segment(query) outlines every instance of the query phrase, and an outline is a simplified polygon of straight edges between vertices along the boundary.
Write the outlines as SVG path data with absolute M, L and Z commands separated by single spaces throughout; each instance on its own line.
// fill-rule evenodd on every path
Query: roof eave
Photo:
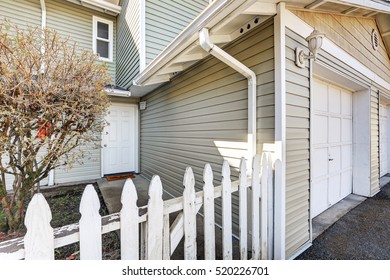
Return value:
M 116 16 L 121 12 L 121 6 L 105 1 L 101 0 L 64 0 L 66 1 L 89 8 L 95 10 L 111 15 Z
M 213 17 L 215 18 L 223 11 L 225 7 L 235 1 L 233 0 L 215 0 L 200 14 L 167 46 L 145 69 L 134 79 L 133 84 L 136 86 L 142 86 L 146 85 L 146 81 L 152 77 L 160 68 L 166 64 L 175 57 L 184 49 L 183 45 L 188 46 L 198 38 L 198 32 L 210 22 Z M 246 2 L 241 0 L 236 1 L 239 2 Z M 169 79 L 169 75 L 167 75 L 167 82 Z

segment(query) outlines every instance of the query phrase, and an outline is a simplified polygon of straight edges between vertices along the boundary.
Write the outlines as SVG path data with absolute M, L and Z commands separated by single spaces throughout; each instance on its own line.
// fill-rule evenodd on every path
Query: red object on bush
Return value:
M 42 122 L 38 122 L 39 125 L 42 125 L 40 129 L 38 131 L 38 136 L 36 136 L 40 139 L 44 139 L 45 137 L 50 135 L 50 130 L 49 132 L 50 124 L 49 122 L 44 123 Z

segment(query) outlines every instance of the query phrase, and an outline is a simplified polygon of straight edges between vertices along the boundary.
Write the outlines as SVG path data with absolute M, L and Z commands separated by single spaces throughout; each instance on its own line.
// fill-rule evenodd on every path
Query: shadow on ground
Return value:
M 378 194 L 373 197 L 366 200 L 344 216 L 313 241 L 313 245 L 307 250 L 296 258 L 298 260 L 386 260 L 390 259 L 390 184 L 387 184 Z

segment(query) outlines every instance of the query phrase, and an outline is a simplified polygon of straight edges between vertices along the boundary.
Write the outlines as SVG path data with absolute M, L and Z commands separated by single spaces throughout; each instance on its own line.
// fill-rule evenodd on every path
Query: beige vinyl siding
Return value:
M 122 12 L 118 15 L 117 22 L 118 25 L 117 30 L 117 58 L 116 65 L 117 69 L 116 84 L 122 87 L 127 88 L 132 85 L 133 78 L 139 73 L 140 67 L 140 54 L 141 50 L 140 39 L 141 30 L 140 21 L 140 10 L 141 0 L 124 0 L 122 3 Z
M 77 43 L 81 48 L 92 51 L 93 37 L 93 15 L 108 20 L 113 21 L 113 62 L 105 62 L 108 66 L 108 70 L 112 77 L 112 83 L 115 83 L 116 51 L 116 17 L 108 15 L 77 5 L 65 1 L 57 0 L 46 0 L 47 18 L 47 28 L 55 29 L 61 36 L 65 37 L 70 36 L 70 40 Z
M 183 175 L 187 166 L 192 167 L 195 175 L 197 191 L 202 188 L 202 177 L 204 165 L 210 163 L 214 172 L 215 186 L 220 184 L 222 163 L 225 158 L 231 164 L 232 178 L 237 178 L 240 158 L 246 155 L 247 149 L 247 80 L 232 69 L 214 58 L 209 57 L 188 71 L 179 75 L 170 82 L 142 99 L 147 102 L 147 109 L 141 112 L 141 173 L 149 178 L 156 174 L 161 177 L 165 191 L 175 196 L 181 196 L 183 191 Z M 272 20 L 248 33 L 226 48 L 227 52 L 248 66 L 257 74 L 258 90 L 258 133 L 265 132 L 259 136 L 259 146 L 262 139 L 273 142 L 274 120 L 274 89 L 273 84 L 274 78 L 273 63 L 273 29 Z M 237 200 L 233 200 L 234 217 L 235 221 L 238 215 Z
M 378 90 L 372 89 L 371 92 L 371 194 L 372 196 L 379 192 L 379 176 L 380 178 L 379 169 L 380 164 L 379 153 L 379 95 Z
M 41 22 L 41 12 L 40 1 L 36 0 L 37 1 L 15 0 L 0 0 L 0 18 L 1 22 L 4 18 L 9 19 L 12 24 L 15 24 L 21 27 L 26 27 L 28 26 L 33 27 L 40 26 Z
M 331 14 L 297 11 L 293 11 L 296 15 L 309 24 L 316 27 L 320 31 L 325 33 L 326 37 L 361 62 L 372 71 L 376 73 L 385 80 L 390 81 L 390 60 L 382 38 L 379 35 L 379 48 L 375 51 L 372 46 L 371 41 L 371 33 L 373 29 L 379 31 L 376 24 L 375 19 L 369 18 L 363 18 Z
M 306 45 L 305 40 L 290 30 L 286 28 L 286 256 L 289 257 L 295 253 L 298 249 L 310 241 L 309 209 L 310 187 L 310 99 L 310 79 L 309 68 L 302 68 L 296 67 L 294 49 L 298 46 L 304 47 Z
M 145 35 L 146 57 L 146 65 L 152 61 L 195 17 L 208 5 L 209 1 L 205 0 L 145 0 Z

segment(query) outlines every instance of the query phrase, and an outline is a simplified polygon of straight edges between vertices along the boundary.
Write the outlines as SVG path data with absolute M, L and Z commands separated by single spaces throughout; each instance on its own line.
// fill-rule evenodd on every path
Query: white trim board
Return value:
M 339 47 L 328 39 L 324 38 L 322 47 L 322 51 L 328 52 L 330 54 L 341 61 L 348 62 L 347 64 L 353 68 L 357 71 L 387 90 L 390 90 L 390 83 L 386 81 L 373 72 L 352 56 Z M 286 26 L 292 30 L 299 35 L 305 38 L 313 31 L 313 27 L 312 27 L 291 12 L 287 10 L 284 14 Z
M 281 179 L 281 188 L 280 193 L 282 194 L 275 203 L 275 209 L 274 232 L 274 258 L 277 259 L 284 260 L 286 256 L 285 257 L 286 246 L 285 242 L 286 238 L 286 225 L 285 212 L 286 194 L 285 190 L 286 180 L 286 66 L 285 29 L 284 15 L 286 10 L 284 2 L 277 5 L 277 14 L 274 19 L 274 44 L 275 66 L 275 153 L 276 159 L 280 159 L 282 163 Z

